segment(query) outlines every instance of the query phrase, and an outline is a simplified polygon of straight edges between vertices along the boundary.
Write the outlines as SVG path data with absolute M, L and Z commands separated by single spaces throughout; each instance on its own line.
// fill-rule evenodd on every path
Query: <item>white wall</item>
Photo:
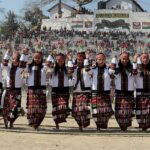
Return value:
M 58 7 L 55 7 L 51 12 L 50 14 L 50 18 L 54 19 L 59 17 L 58 11 Z M 62 18 L 65 18 L 71 16 L 71 11 L 64 8 L 62 8 L 62 12 L 63 12 L 62 14 Z
M 62 18 L 70 17 L 72 13 L 75 13 L 75 10 L 71 8 L 66 6 L 67 5 L 61 4 L 61 8 L 63 13 L 62 14 Z M 58 18 L 59 17 L 58 10 L 59 9 L 57 5 L 56 7 L 53 8 L 50 13 L 50 18 L 53 19 Z
M 76 25 L 76 24 L 83 27 L 81 28 L 74 28 L 74 30 L 85 31 L 94 31 L 95 29 L 95 24 L 100 22 L 104 19 L 106 20 L 113 21 L 120 19 L 124 19 L 126 23 L 129 23 L 130 25 L 130 31 L 135 31 L 150 32 L 150 29 L 142 29 L 142 23 L 145 22 L 149 22 L 150 24 L 150 13 L 144 12 L 134 12 L 122 10 L 113 10 L 107 9 L 109 10 L 96 10 L 94 15 L 77 15 L 76 18 L 68 18 L 50 19 L 44 19 L 42 23 L 42 30 L 45 25 L 47 28 L 47 30 L 50 26 L 53 29 L 60 29 L 61 27 L 63 28 L 65 27 L 70 30 L 73 28 L 71 27 Z M 108 14 L 114 13 L 125 14 L 129 14 L 129 18 L 100 18 L 96 18 L 96 14 L 100 14 L 98 13 L 105 13 L 103 14 L 110 13 Z M 133 29 L 133 22 L 140 22 L 141 24 L 141 29 Z M 91 28 L 85 28 L 85 22 L 90 21 L 91 21 L 93 24 Z M 121 30 L 123 29 L 118 29 Z
M 61 18 L 57 19 L 44 19 L 42 20 L 42 24 L 41 28 L 42 30 L 44 26 L 45 27 L 48 29 L 51 27 L 52 30 L 58 30 L 62 28 L 66 28 L 65 27 L 69 30 L 71 30 L 71 19 Z
M 150 32 L 150 28 L 149 30 L 147 29 L 142 29 L 142 26 L 141 27 L 141 29 L 133 29 L 133 22 L 140 22 L 141 24 L 142 25 L 143 22 L 150 22 L 150 13 L 144 12 L 135 12 L 124 10 L 114 10 L 107 9 L 103 10 L 96 10 L 95 13 L 95 17 L 94 22 L 95 24 L 101 22 L 101 20 L 105 20 L 114 21 L 120 19 L 124 19 L 127 24 L 128 22 L 131 26 L 130 27 L 130 31 L 137 31 Z M 122 14 L 129 14 L 129 18 L 96 18 L 96 14 L 104 14 L 102 13 L 106 14 L 109 13 L 109 14 L 113 13 L 111 14 L 115 13 L 116 15 L 117 13 Z
M 51 19 L 44 19 L 42 20 L 42 24 L 41 29 L 43 29 L 43 27 L 46 27 L 48 30 L 51 26 L 51 29 L 55 29 L 53 30 L 57 29 L 58 30 L 65 27 L 69 30 L 73 29 L 72 28 L 72 26 L 78 25 L 82 25 L 84 27 L 82 28 L 73 28 L 74 30 L 85 31 L 85 30 L 89 31 L 93 31 L 93 26 L 90 28 L 86 28 L 85 26 L 85 22 L 91 21 L 92 22 L 93 22 L 94 16 L 92 15 L 77 15 L 76 18 L 67 18 Z

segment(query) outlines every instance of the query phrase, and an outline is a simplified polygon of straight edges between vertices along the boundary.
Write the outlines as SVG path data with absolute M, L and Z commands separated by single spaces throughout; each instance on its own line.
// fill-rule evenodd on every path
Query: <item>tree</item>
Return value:
M 5 17 L 5 21 L 1 24 L 1 33 L 7 36 L 13 35 L 17 30 L 19 26 L 17 19 L 17 17 L 14 12 L 10 11 L 9 11 Z
M 26 21 L 32 22 L 31 23 L 32 26 L 36 26 L 41 25 L 41 23 L 42 19 L 46 18 L 45 14 L 44 16 L 43 13 L 38 7 L 34 7 L 31 11 L 30 9 L 26 11 L 25 10 L 24 19 Z
M 41 10 L 37 7 L 33 8 L 33 10 L 27 10 L 24 15 L 24 19 L 27 21 L 31 22 L 31 25 L 34 26 L 38 25 L 40 22 L 41 16 L 43 15 Z

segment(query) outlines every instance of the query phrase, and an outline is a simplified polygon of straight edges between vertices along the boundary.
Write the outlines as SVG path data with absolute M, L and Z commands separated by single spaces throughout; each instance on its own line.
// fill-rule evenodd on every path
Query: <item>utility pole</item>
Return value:
M 40 0 L 40 8 L 41 12 L 40 17 L 40 23 L 42 23 L 42 0 Z
M 59 0 L 58 10 L 59 18 L 62 18 L 62 13 L 61 4 L 61 0 Z

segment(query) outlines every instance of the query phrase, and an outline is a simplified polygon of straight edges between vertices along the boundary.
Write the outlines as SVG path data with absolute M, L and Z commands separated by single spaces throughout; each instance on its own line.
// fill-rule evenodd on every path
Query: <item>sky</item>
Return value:
M 1 14 L 3 13 L 0 13 L 0 20 L 2 20 L 3 19 L 5 14 L 10 10 L 16 12 L 14 13 L 20 16 L 24 15 L 23 14 L 23 9 L 25 5 L 25 1 L 28 1 L 26 0 L 0 0 L 1 1 L 0 4 L 0 8 L 4 8 L 5 9 L 5 13 Z M 149 12 L 150 12 L 150 0 L 137 0 L 137 1 L 143 8 L 145 10 Z M 87 8 L 92 9 L 92 8 L 96 8 L 96 3 L 101 0 L 94 0 L 93 4 L 89 4 L 88 3 Z M 51 4 L 44 7 L 42 9 L 47 16 L 48 14 L 46 10 L 50 8 L 53 4 L 54 5 L 54 4 L 55 3 Z M 62 0 L 62 1 L 66 2 L 64 1 L 68 2 L 66 3 L 72 6 L 76 6 L 75 3 L 71 2 L 71 0 Z M 56 2 L 59 0 L 55 0 Z M 31 0 L 29 0 L 30 3 Z

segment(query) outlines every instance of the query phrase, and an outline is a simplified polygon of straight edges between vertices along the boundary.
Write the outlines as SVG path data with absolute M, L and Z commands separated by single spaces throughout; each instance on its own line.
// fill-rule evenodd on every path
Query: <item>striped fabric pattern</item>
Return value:
M 136 118 L 140 128 L 150 128 L 150 100 L 149 96 L 150 98 L 150 92 L 148 97 L 147 93 L 145 97 L 144 93 L 143 95 L 138 95 L 136 99 Z
M 92 96 L 91 104 L 92 106 L 92 115 L 95 122 L 98 128 L 107 128 L 108 124 L 108 122 L 110 118 L 114 113 L 112 107 L 110 98 L 109 94 L 97 94 L 93 93 Z
M 21 103 L 21 88 L 20 90 L 16 89 L 8 89 L 7 88 L 6 93 L 4 100 L 3 113 L 3 114 L 5 126 L 7 126 L 8 121 L 10 121 L 11 124 L 15 123 L 14 122 L 18 117 L 20 113 Z
M 115 116 L 118 123 L 121 129 L 123 128 L 127 128 L 127 127 L 131 126 L 132 122 L 132 118 L 134 115 L 134 110 L 135 104 L 133 95 L 129 95 L 123 94 L 119 93 L 121 94 L 116 94 L 115 109 Z
M 70 115 L 69 100 L 69 93 L 52 93 L 52 108 L 53 106 L 52 111 L 53 118 L 56 124 L 57 124 L 61 123 L 66 122 L 66 118 Z
M 73 96 L 72 111 L 72 115 L 75 119 L 78 125 L 84 127 L 84 128 L 90 125 L 90 106 L 91 94 L 89 93 L 74 93 Z
M 35 129 L 39 127 L 45 116 L 47 108 L 46 95 L 46 89 L 29 89 L 27 95 L 27 118 L 29 122 L 29 125 L 35 128 Z

